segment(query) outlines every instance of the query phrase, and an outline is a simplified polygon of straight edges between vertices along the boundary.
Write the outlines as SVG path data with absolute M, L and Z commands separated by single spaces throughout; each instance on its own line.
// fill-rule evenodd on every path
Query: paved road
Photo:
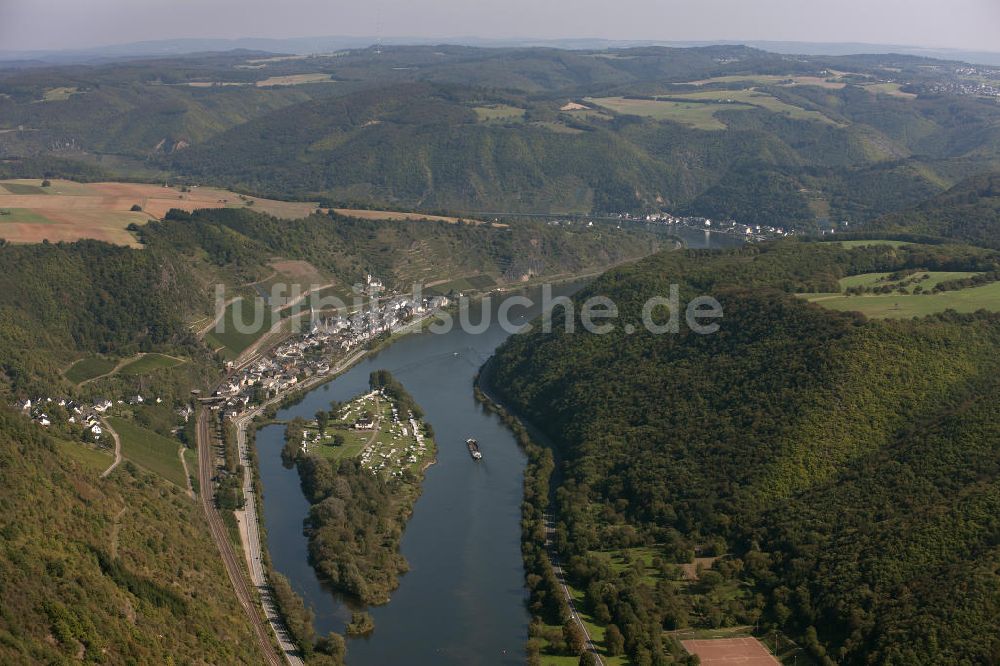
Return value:
M 273 649 L 269 633 L 262 620 L 254 602 L 259 599 L 270 628 L 282 649 L 284 660 L 292 666 L 303 666 L 298 649 L 291 640 L 273 597 L 273 592 L 266 578 L 263 563 L 256 499 L 254 495 L 252 468 L 247 437 L 247 426 L 266 408 L 287 396 L 281 393 L 254 410 L 241 414 L 234 420 L 240 459 L 244 469 L 243 487 L 245 506 L 238 514 L 241 541 L 252 585 L 256 589 L 257 597 L 243 575 L 220 515 L 214 504 L 214 496 L 211 478 L 216 467 L 208 427 L 208 411 L 204 407 L 199 411 L 196 431 L 198 440 L 200 493 L 209 526 L 239 600 L 245 611 L 261 645 L 261 650 L 269 664 L 278 665 L 283 660 Z M 350 367 L 367 354 L 368 350 L 361 348 L 337 364 L 328 375 L 315 376 L 296 386 L 294 391 L 303 391 L 326 381 Z M 233 373 L 244 367 L 264 353 L 265 345 L 249 348 L 234 366 Z M 402 328 L 400 332 L 419 324 L 431 315 L 427 315 Z
M 117 432 L 113 430 L 107 421 L 102 417 L 100 421 L 105 431 L 111 435 L 115 443 L 115 458 L 112 464 L 101 474 L 101 478 L 106 478 L 122 461 L 122 450 L 120 438 Z
M 247 439 L 247 425 L 260 411 L 256 410 L 240 416 L 235 422 L 240 460 L 244 470 L 243 489 L 245 501 L 244 509 L 236 513 L 241 525 L 241 539 L 251 581 L 259 596 L 264 612 L 272 631 L 277 638 L 286 662 L 292 666 L 301 666 L 303 663 L 299 655 L 299 650 L 288 631 L 273 595 L 273 590 L 266 578 L 263 560 L 256 500 L 254 493 L 252 466 Z
M 282 660 L 274 649 L 269 632 L 258 611 L 255 596 L 244 577 L 220 514 L 215 506 L 212 482 L 212 472 L 216 469 L 208 424 L 208 411 L 203 408 L 198 412 L 197 435 L 199 458 L 199 474 L 202 502 L 209 527 L 239 601 L 245 612 L 259 644 L 259 650 L 265 662 L 273 666 L 280 666 Z
M 291 639 L 273 596 L 273 591 L 267 580 L 262 557 L 262 548 L 256 499 L 254 492 L 253 475 L 247 433 L 248 425 L 269 406 L 282 400 L 286 395 L 278 395 L 254 410 L 239 415 L 234 421 L 240 460 L 244 470 L 243 487 L 245 502 L 244 510 L 237 512 L 241 528 L 241 540 L 252 584 L 257 590 L 265 616 L 283 651 L 285 660 L 292 666 L 302 666 L 298 648 Z M 338 374 L 358 361 L 368 352 L 361 348 L 333 368 L 330 374 Z M 315 377 L 298 386 L 297 390 L 303 390 L 328 379 L 329 375 Z
M 551 514 L 545 513 L 545 544 L 554 572 L 568 603 L 572 617 L 581 629 L 586 639 L 585 649 L 594 655 L 598 664 L 604 666 L 604 663 L 592 639 L 575 606 L 574 598 L 566 583 L 564 570 L 559 562 L 553 540 L 555 529 Z

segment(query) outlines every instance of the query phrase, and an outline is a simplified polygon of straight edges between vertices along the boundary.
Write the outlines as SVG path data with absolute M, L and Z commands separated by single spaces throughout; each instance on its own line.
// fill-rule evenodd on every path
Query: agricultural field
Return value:
M 102 472 L 113 462 L 113 456 L 110 450 L 106 448 L 98 448 L 92 445 L 74 441 L 70 442 L 58 438 L 55 442 L 60 454 L 73 459 L 97 473 Z
M 668 96 L 672 99 L 682 99 L 699 100 L 726 104 L 721 108 L 727 108 L 731 105 L 747 105 L 765 109 L 774 113 L 785 115 L 793 119 L 806 120 L 812 120 L 829 124 L 837 124 L 826 116 L 819 112 L 808 110 L 786 103 L 771 95 L 753 90 L 714 90 L 692 93 L 687 93 Z
M 1000 282 L 953 291 L 925 293 L 941 282 L 970 276 L 974 273 L 944 272 L 931 272 L 925 280 L 901 285 L 908 293 L 871 294 L 851 295 L 843 294 L 799 294 L 803 298 L 827 308 L 842 311 L 856 311 L 872 318 L 912 318 L 952 310 L 962 313 L 971 313 L 979 310 L 1000 311 Z M 840 283 L 843 289 L 860 286 L 872 287 L 881 284 L 895 284 L 885 281 L 887 274 L 875 273 L 843 278 Z M 918 285 L 924 288 L 924 293 L 912 293 Z
M 725 106 L 701 103 L 687 103 L 672 101 L 629 99 L 618 97 L 608 97 L 606 98 L 588 98 L 588 102 L 620 114 L 642 116 L 655 120 L 677 122 L 697 129 L 708 130 L 724 130 L 728 127 L 714 116 L 722 110 L 749 109 L 750 105 L 734 104 Z
M 599 108 L 595 108 L 574 102 L 570 102 L 559 108 L 561 112 L 573 117 L 581 118 L 589 120 L 601 120 L 606 121 L 612 119 L 612 116 Z
M 66 379 L 76 384 L 90 380 L 112 372 L 118 364 L 117 360 L 94 356 L 81 359 L 75 363 L 64 372 Z
M 429 295 L 445 295 L 453 291 L 459 292 L 478 291 L 489 289 L 497 285 L 495 281 L 492 277 L 484 274 L 459 278 L 445 282 L 428 284 L 426 290 Z
M 43 187 L 39 184 L 27 184 L 23 182 L 8 181 L 0 184 L 0 194 L 4 193 L 18 195 L 43 195 L 48 194 L 48 188 Z
M 177 208 L 189 211 L 202 208 L 247 207 L 282 218 L 291 219 L 305 217 L 316 210 L 314 203 L 276 201 L 243 196 L 229 191 L 212 188 L 191 187 L 189 191 L 160 185 L 131 183 L 80 183 L 64 180 L 53 180 L 50 187 L 41 188 L 39 180 L 0 180 L 0 238 L 16 243 L 74 241 L 87 238 L 120 245 L 140 247 L 136 237 L 126 229 L 131 224 L 143 225 L 151 219 L 163 217 L 170 208 Z M 133 206 L 139 206 L 142 211 L 132 211 Z
M 120 437 L 125 458 L 144 468 L 161 476 L 182 488 L 186 487 L 186 477 L 178 453 L 181 443 L 142 427 L 126 419 L 118 417 L 108 417 L 108 421 Z
M 307 73 L 305 74 L 295 74 L 291 75 L 270 77 L 256 82 L 256 87 L 265 87 L 288 86 L 300 85 L 314 83 L 335 83 L 330 74 L 316 73 Z
M 503 104 L 493 104 L 489 105 L 473 107 L 480 122 L 511 122 L 524 120 L 525 114 L 525 109 Z
M 768 94 L 752 90 L 714 90 L 689 93 L 674 94 L 662 99 L 631 99 L 619 97 L 589 98 L 586 101 L 622 114 L 643 116 L 654 119 L 676 122 L 704 130 L 724 130 L 727 126 L 715 116 L 718 112 L 726 110 L 744 110 L 754 108 L 761 108 L 799 120 L 811 120 L 828 124 L 835 124 L 830 118 L 818 112 L 804 109 L 784 102 Z
M 897 83 L 877 83 L 863 86 L 865 90 L 873 94 L 883 94 L 903 99 L 911 100 L 916 99 L 919 95 L 901 91 L 902 85 Z
M 276 320 L 276 316 L 272 309 L 259 301 L 262 305 L 259 309 L 245 299 L 241 299 L 229 305 L 219 325 L 211 327 L 204 337 L 207 344 L 213 349 L 219 350 L 227 359 L 235 358 L 270 330 Z M 239 316 L 241 327 L 235 324 Z
M 368 220 L 411 221 L 438 221 L 453 224 L 460 222 L 475 224 L 485 224 L 485 222 L 470 219 L 413 212 L 341 208 L 333 208 L 332 212 L 345 217 Z M 507 225 L 494 225 L 498 227 Z
M 768 85 L 799 86 L 807 85 L 833 89 L 843 89 L 847 84 L 839 80 L 839 76 L 824 77 L 806 76 L 757 75 L 753 76 L 732 75 L 687 82 L 684 85 L 704 86 L 714 84 L 730 84 L 737 83 L 746 85 L 747 87 Z
M 78 88 L 74 87 L 58 87 L 44 91 L 42 102 L 47 102 L 60 101 L 64 101 L 70 98 L 71 96 L 80 92 Z
M 120 368 L 116 373 L 120 375 L 135 376 L 148 375 L 155 371 L 174 367 L 185 362 L 183 359 L 176 358 L 162 354 L 154 353 L 145 353 L 135 360 L 128 363 Z
M 931 272 L 923 271 L 909 275 L 904 279 L 891 279 L 891 273 L 872 273 L 846 277 L 839 280 L 842 289 L 846 290 L 855 287 L 869 287 L 888 286 L 894 289 L 903 289 L 912 294 L 917 286 L 922 287 L 921 291 L 931 290 L 940 283 L 944 282 L 972 277 L 978 274 L 974 272 Z
M 293 298 L 310 293 L 325 295 L 336 285 L 332 279 L 324 275 L 309 262 L 298 260 L 275 260 L 268 265 L 273 269 L 272 275 L 253 285 L 258 294 L 265 298 L 271 306 L 280 308 L 287 305 Z
M 170 85 L 178 85 L 196 88 L 230 87 L 246 86 L 248 83 L 241 82 L 221 81 L 190 81 L 184 83 Z
M 875 240 L 856 240 L 840 241 L 841 246 L 848 248 L 862 247 L 881 246 L 901 247 L 914 244 L 909 242 L 892 240 L 877 239 Z

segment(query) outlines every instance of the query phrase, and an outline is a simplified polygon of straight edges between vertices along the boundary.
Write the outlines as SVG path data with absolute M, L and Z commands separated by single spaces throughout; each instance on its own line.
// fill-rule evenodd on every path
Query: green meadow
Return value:
M 223 321 L 224 325 L 222 332 L 218 332 L 215 326 L 205 335 L 205 339 L 212 348 L 223 348 L 223 354 L 228 358 L 235 358 L 263 335 L 269 331 L 275 320 L 275 316 L 270 307 L 262 306 L 263 322 L 256 326 L 256 309 L 252 303 L 246 299 L 230 304 L 227 308 Z M 237 329 L 236 321 L 238 315 L 244 330 L 251 328 L 251 332 L 244 332 Z
M 146 375 L 158 370 L 176 366 L 184 362 L 183 360 L 157 353 L 148 353 L 131 362 L 119 369 L 118 374 L 132 376 Z
M 950 309 L 962 313 L 971 313 L 979 310 L 1000 311 L 1000 282 L 953 291 L 926 293 L 942 282 L 976 275 L 965 272 L 926 272 L 927 279 L 914 283 L 909 283 L 903 286 L 907 293 L 847 295 L 843 294 L 799 294 L 803 298 L 833 310 L 859 312 L 871 318 L 908 318 L 930 315 Z M 885 280 L 887 273 L 872 273 L 844 278 L 840 281 L 842 289 L 859 286 L 873 286 L 881 284 L 894 285 L 899 283 Z M 912 293 L 916 285 L 922 286 L 925 293 Z
M 180 442 L 163 436 L 121 417 L 108 417 L 108 421 L 120 437 L 124 457 L 138 465 L 165 478 L 182 488 L 186 487 L 186 477 L 178 453 Z
M 65 371 L 64 375 L 70 381 L 76 384 L 110 373 L 117 365 L 117 360 L 94 356 L 81 359 L 75 363 Z

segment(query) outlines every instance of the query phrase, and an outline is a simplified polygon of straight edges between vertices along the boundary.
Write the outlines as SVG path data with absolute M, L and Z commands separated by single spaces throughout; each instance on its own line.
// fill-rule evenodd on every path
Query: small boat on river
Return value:
M 482 454 L 479 447 L 477 440 L 470 438 L 466 442 L 468 448 L 471 455 L 473 459 L 478 461 L 482 459 Z

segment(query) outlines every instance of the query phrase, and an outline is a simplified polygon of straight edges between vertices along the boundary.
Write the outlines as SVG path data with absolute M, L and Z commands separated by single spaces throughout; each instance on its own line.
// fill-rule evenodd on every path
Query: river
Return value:
M 369 356 L 333 381 L 309 392 L 300 403 L 278 413 L 279 420 L 301 416 L 311 419 L 319 409 L 328 409 L 331 400 L 346 401 L 367 390 L 369 373 L 386 368 L 399 379 L 421 407 L 434 430 L 438 449 L 437 463 L 427 470 L 424 487 L 402 539 L 402 552 L 411 566 L 387 605 L 369 609 L 377 627 L 370 638 L 348 640 L 348 662 L 350 666 L 524 664 L 528 622 L 520 547 L 520 507 L 525 460 L 512 435 L 495 415 L 485 413 L 474 400 L 471 381 L 480 367 L 509 335 L 497 323 L 498 296 L 490 302 L 491 325 L 479 335 L 456 328 L 445 334 L 424 333 L 406 336 L 374 356 Z M 285 427 L 277 425 L 260 429 L 256 441 L 264 498 L 263 519 L 272 562 L 315 611 L 317 633 L 343 632 L 351 610 L 343 600 L 321 585 L 307 559 L 307 541 L 302 528 L 309 506 L 301 491 L 297 470 L 283 468 L 280 457 Z M 734 238 L 683 229 L 688 247 L 730 246 L 739 242 Z M 540 291 L 525 292 L 536 304 L 531 308 L 515 307 L 511 312 L 513 321 L 529 321 L 540 313 Z M 470 436 L 479 440 L 485 458 L 476 464 L 463 443 Z M 554 294 L 570 294 L 582 285 L 571 284 L 554 287 Z M 483 311 L 473 306 L 471 320 L 475 325 Z

